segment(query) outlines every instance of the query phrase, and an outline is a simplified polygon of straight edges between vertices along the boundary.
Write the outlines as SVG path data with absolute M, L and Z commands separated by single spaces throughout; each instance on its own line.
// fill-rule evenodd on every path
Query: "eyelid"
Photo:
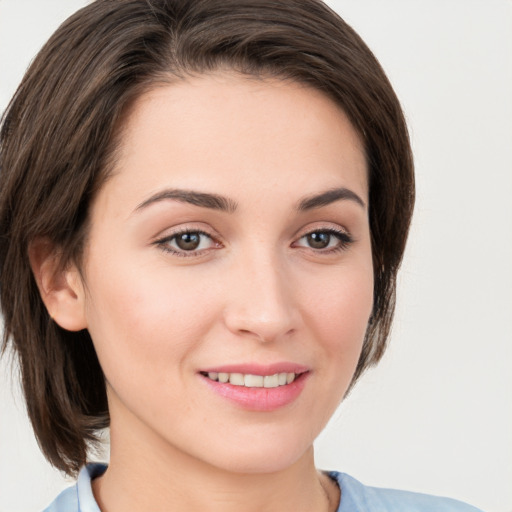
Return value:
M 307 225 L 296 231 L 294 238 L 297 240 L 312 233 L 317 232 L 332 232 L 347 236 L 353 238 L 350 230 L 343 226 L 337 223 L 329 222 L 323 222 L 313 222 Z

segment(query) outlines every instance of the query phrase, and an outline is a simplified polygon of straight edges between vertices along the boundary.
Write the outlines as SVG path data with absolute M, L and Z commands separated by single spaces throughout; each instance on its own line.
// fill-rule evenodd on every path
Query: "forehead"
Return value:
M 120 146 L 114 172 L 114 179 L 124 178 L 132 180 L 135 190 L 156 189 L 167 181 L 167 185 L 192 187 L 200 189 L 206 186 L 224 194 L 226 187 L 236 190 L 241 184 L 247 189 L 257 185 L 261 188 L 262 178 L 268 188 L 278 184 L 291 189 L 299 184 L 314 189 L 316 181 L 321 180 L 318 186 L 340 186 L 340 181 L 348 181 L 363 198 L 367 198 L 366 162 L 361 140 L 342 109 L 318 90 L 287 80 L 268 78 L 260 79 L 227 72 L 217 72 L 154 87 L 135 101 L 126 117 L 120 136 Z

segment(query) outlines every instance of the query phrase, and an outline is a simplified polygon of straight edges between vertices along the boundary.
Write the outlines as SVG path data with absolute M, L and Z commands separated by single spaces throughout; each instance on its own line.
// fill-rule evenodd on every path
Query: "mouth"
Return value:
M 286 372 L 276 373 L 272 375 L 263 375 L 251 374 L 219 372 L 199 372 L 205 377 L 212 381 L 222 383 L 228 383 L 235 386 L 250 388 L 275 388 L 285 386 L 291 384 L 301 375 L 306 372 L 297 373 L 291 372 Z
M 249 411 L 271 412 L 295 402 L 301 394 L 311 374 L 311 369 L 290 363 L 267 366 L 250 365 L 240 365 L 218 368 L 212 368 L 198 372 L 203 381 L 211 391 L 235 405 Z

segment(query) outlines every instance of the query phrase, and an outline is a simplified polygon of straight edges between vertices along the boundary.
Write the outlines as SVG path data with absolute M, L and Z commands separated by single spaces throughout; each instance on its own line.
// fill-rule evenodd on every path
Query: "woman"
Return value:
M 333 13 L 317 1 L 256 2 L 196 1 L 102 1 L 81 10 L 56 32 L 30 68 L 5 117 L 1 133 L 0 232 L 1 297 L 6 336 L 19 352 L 28 407 L 34 430 L 48 461 L 69 474 L 80 472 L 77 486 L 62 494 L 47 510 L 228 510 L 242 507 L 247 510 L 476 510 L 455 501 L 367 487 L 343 474 L 318 472 L 314 466 L 312 444 L 343 397 L 365 369 L 382 357 L 393 314 L 396 275 L 403 253 L 414 197 L 412 163 L 407 132 L 398 101 L 375 58 L 356 34 Z M 110 466 L 87 465 L 89 449 L 105 426 L 110 426 Z

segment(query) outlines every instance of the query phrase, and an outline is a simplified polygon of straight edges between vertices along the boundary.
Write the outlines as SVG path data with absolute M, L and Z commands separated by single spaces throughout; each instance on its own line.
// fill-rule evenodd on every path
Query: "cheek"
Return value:
M 152 377 L 157 380 L 168 379 L 170 362 L 180 372 L 186 355 L 200 341 L 208 325 L 208 319 L 213 315 L 212 306 L 214 302 L 200 283 L 180 280 L 178 275 L 167 276 L 169 272 L 154 265 L 150 267 L 125 265 L 119 259 L 116 265 L 103 264 L 101 268 L 90 268 L 88 275 L 91 297 L 87 304 L 88 327 L 107 379 L 114 380 L 115 376 L 128 370 L 132 376 L 144 380 L 148 377 L 141 375 L 148 368 L 152 368 Z M 198 310 L 201 314 L 199 321 Z
M 361 353 L 362 347 L 373 305 L 373 275 L 371 266 L 364 266 L 341 272 L 337 277 L 324 283 L 323 292 L 318 291 L 314 294 L 309 294 L 308 321 L 312 331 L 316 333 L 316 352 L 321 354 L 319 371 L 323 382 L 325 402 L 318 412 L 318 416 L 326 423 L 345 395 L 352 379 Z
M 313 292 L 308 293 L 305 298 L 309 319 L 316 326 L 316 330 L 323 333 L 322 338 L 334 348 L 341 351 L 349 350 L 360 345 L 364 336 L 373 305 L 373 276 L 370 268 L 359 268 L 340 272 L 339 276 L 334 276 L 330 279 L 324 281 L 322 287 Z
M 329 420 L 344 397 L 351 382 L 359 359 L 373 303 L 373 276 L 370 265 L 356 266 L 352 265 L 331 274 L 329 279 L 314 279 L 317 284 L 321 282 L 323 286 L 309 286 L 309 293 L 302 291 L 303 316 L 308 333 L 308 338 L 314 340 L 312 347 L 317 364 L 315 374 L 318 387 L 315 392 L 315 398 L 308 412 L 314 420 L 312 436 L 316 436 Z

